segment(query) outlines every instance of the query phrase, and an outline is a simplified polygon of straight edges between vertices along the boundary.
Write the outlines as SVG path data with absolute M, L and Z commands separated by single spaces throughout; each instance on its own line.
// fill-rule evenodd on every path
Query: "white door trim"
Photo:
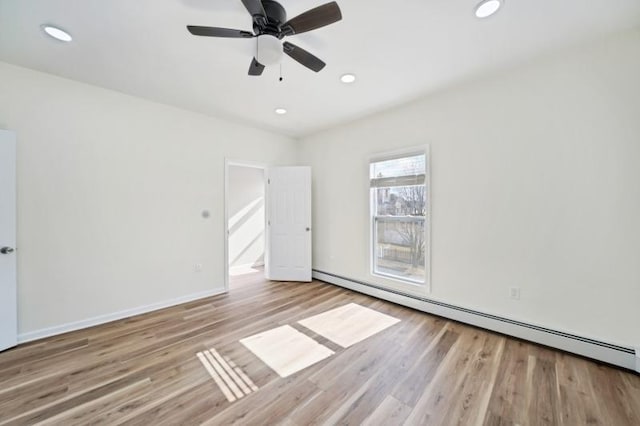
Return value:
M 224 221 L 223 225 L 224 239 L 224 286 L 225 292 L 229 292 L 229 236 L 228 227 L 229 215 L 228 206 L 229 184 L 229 166 L 235 166 L 262 169 L 264 172 L 265 213 L 264 221 L 266 229 L 267 195 L 267 181 L 266 183 L 267 175 L 268 165 L 264 163 L 242 160 L 231 159 L 225 157 L 224 172 Z M 265 243 L 265 256 L 268 249 L 267 245 Z

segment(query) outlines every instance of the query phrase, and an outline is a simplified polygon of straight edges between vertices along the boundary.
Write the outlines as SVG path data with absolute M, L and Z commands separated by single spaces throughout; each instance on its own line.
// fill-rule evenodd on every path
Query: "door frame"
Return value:
M 10 297 L 3 302 L 11 302 L 7 304 L 8 310 L 4 311 L 6 317 L 1 319 L 4 321 L 0 326 L 2 335 L 0 343 L 4 346 L 0 347 L 0 352 L 16 346 L 19 342 L 18 323 L 18 275 L 17 271 L 18 265 L 17 259 L 18 245 L 17 190 L 17 183 L 18 179 L 17 172 L 17 135 L 15 131 L 7 130 L 0 128 L 0 136 L 3 147 L 0 147 L 0 151 L 8 153 L 9 167 L 5 171 L 9 177 L 10 186 L 8 195 L 10 211 L 6 212 L 9 226 L 8 234 L 4 234 L 0 237 L 9 237 L 5 240 L 0 241 L 0 246 L 7 246 L 13 248 L 14 251 L 2 256 L 3 264 L 6 259 L 9 268 L 7 276 L 9 279 L 7 288 L 1 283 L 2 289 L 0 293 L 5 293 Z M 6 137 L 7 146 L 4 146 L 5 138 Z M 7 332 L 5 341 L 5 332 Z
M 229 166 L 235 166 L 262 169 L 264 178 L 264 193 L 265 201 L 264 216 L 263 220 L 265 228 L 265 260 L 267 256 L 268 244 L 266 244 L 267 218 L 267 193 L 268 187 L 267 182 L 268 164 L 245 160 L 230 159 L 225 157 L 224 174 L 224 221 L 223 225 L 224 239 L 224 290 L 226 294 L 229 290 L 229 231 L 228 227 L 229 213 L 228 205 L 229 187 Z

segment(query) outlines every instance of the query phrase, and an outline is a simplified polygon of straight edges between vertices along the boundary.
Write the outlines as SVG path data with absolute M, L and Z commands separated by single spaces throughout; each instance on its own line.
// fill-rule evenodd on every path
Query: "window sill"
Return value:
M 406 285 L 409 285 L 413 287 L 418 288 L 423 292 L 429 293 L 430 292 L 427 285 L 425 281 L 417 281 L 408 279 L 404 279 L 394 275 L 371 271 L 370 275 L 375 278 L 383 278 L 383 279 Z

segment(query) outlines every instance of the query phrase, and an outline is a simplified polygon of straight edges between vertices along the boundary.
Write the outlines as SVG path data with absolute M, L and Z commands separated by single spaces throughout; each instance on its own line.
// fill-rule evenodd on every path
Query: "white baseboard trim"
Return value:
M 313 269 L 313 278 L 322 281 L 428 313 L 518 338 L 537 343 L 611 364 L 635 371 L 640 372 L 640 349 L 625 347 L 563 332 L 529 324 L 424 298 L 385 289 L 377 285 Z
M 91 327 L 149 312 L 165 308 L 224 293 L 224 288 L 221 289 L 209 290 L 155 303 L 134 308 L 94 317 L 78 321 L 71 322 L 24 333 L 18 334 L 18 344 L 24 343 L 69 332 Z

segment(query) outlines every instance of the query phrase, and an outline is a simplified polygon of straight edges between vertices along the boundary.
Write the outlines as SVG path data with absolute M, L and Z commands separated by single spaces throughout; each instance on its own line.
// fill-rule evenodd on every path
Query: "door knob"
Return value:
M 306 231 L 309 232 L 310 231 L 310 227 L 306 227 Z
M 0 249 L 0 253 L 3 254 L 9 254 L 15 251 L 14 250 L 14 249 L 10 247 L 3 247 L 1 248 Z

